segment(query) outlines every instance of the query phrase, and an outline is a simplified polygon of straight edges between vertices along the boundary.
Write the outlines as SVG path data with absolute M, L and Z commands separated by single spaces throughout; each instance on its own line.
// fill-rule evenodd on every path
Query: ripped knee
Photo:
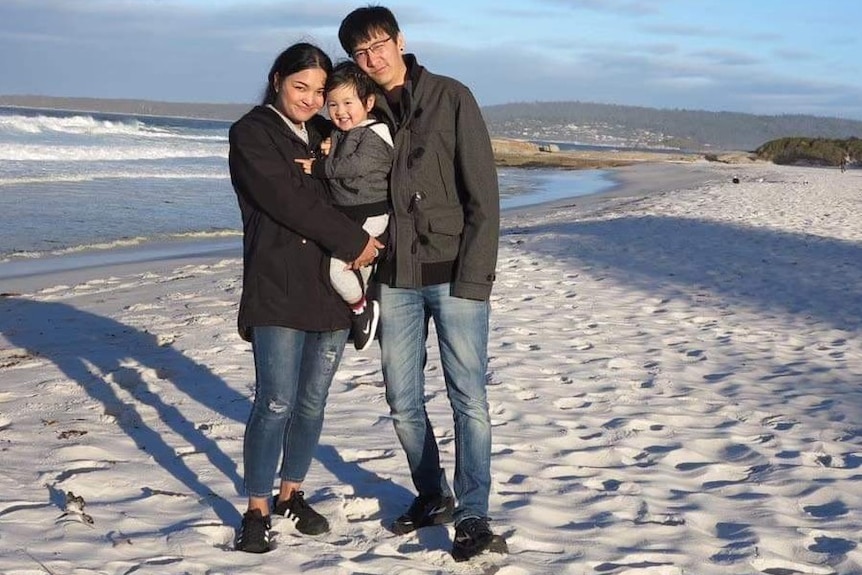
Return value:
M 276 415 L 283 415 L 287 413 L 291 410 L 291 403 L 283 401 L 278 398 L 268 398 L 265 403 L 265 407 L 267 412 Z

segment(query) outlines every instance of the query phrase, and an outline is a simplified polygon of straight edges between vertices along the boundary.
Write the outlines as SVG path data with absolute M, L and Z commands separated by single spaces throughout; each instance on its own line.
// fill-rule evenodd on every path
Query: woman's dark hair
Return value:
M 297 43 L 284 50 L 275 60 L 268 74 L 268 83 L 262 101 L 262 105 L 275 104 L 277 93 L 275 87 L 276 83 L 293 74 L 309 69 L 322 69 L 328 76 L 332 71 L 332 62 L 328 55 L 319 48 L 309 43 Z
M 352 61 L 348 60 L 344 60 L 336 64 L 326 81 L 325 90 L 328 94 L 331 90 L 344 86 L 349 86 L 354 87 L 358 96 L 363 105 L 368 103 L 369 96 L 374 95 L 378 95 L 378 87 L 375 81 L 356 64 Z
M 375 32 L 383 32 L 394 40 L 398 37 L 400 30 L 396 18 L 390 10 L 382 6 L 369 6 L 356 9 L 344 18 L 339 28 L 338 35 L 341 46 L 348 55 L 352 57 L 353 51 L 357 45 L 370 39 Z

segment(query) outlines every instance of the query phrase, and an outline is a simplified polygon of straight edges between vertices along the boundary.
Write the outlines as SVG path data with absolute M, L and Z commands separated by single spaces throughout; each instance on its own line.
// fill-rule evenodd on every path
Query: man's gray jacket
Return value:
M 395 157 L 390 180 L 391 219 L 390 228 L 393 248 L 378 268 L 378 280 L 393 287 L 412 288 L 452 282 L 452 296 L 484 301 L 489 298 L 495 276 L 499 235 L 499 193 L 496 170 L 489 135 L 478 105 L 469 89 L 454 79 L 431 73 L 417 63 L 414 55 L 405 55 L 408 73 L 399 105 L 391 106 L 383 98 L 379 98 L 378 117 L 385 117 L 394 131 Z

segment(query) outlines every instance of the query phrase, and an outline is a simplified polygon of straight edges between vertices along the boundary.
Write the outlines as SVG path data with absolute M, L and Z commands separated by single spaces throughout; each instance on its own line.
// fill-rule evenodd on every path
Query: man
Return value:
M 459 562 L 489 550 L 506 552 L 506 542 L 489 528 L 487 515 L 490 486 L 491 427 L 486 392 L 487 350 L 491 287 L 494 281 L 499 233 L 499 191 L 489 135 L 478 106 L 469 89 L 453 79 L 433 74 L 420 65 L 412 54 L 403 55 L 405 40 L 391 11 L 378 5 L 353 10 L 341 23 L 338 36 L 343 49 L 384 91 L 376 113 L 391 125 L 394 136 L 395 158 L 391 175 L 390 249 L 377 267 L 382 332 L 380 338 L 386 394 L 397 435 L 405 451 L 417 495 L 409 509 L 392 524 L 393 532 L 400 534 L 455 519 L 452 556 Z M 457 508 L 440 462 L 438 448 L 424 402 L 424 368 L 427 357 L 428 320 L 434 319 L 449 400 L 454 413 L 456 456 L 454 483 Z

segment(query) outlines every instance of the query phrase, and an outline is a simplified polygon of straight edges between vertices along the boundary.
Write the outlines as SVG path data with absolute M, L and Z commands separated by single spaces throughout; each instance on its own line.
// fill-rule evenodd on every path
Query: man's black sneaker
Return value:
M 432 495 L 420 495 L 416 497 L 407 511 L 395 520 L 391 527 L 392 532 L 399 535 L 406 534 L 423 527 L 451 522 L 453 518 L 454 498 L 450 496 L 443 496 L 439 494 Z
M 361 313 L 354 313 L 351 318 L 352 326 L 351 331 L 355 349 L 359 351 L 364 351 L 369 347 L 375 336 L 380 315 L 378 302 L 373 300 L 369 300 Z
M 328 532 L 330 528 L 327 520 L 313 509 L 304 499 L 304 492 L 300 491 L 295 491 L 288 500 L 278 502 L 277 495 L 273 501 L 274 513 L 280 515 L 284 516 L 293 521 L 297 530 L 301 533 L 307 535 L 317 535 Z
M 270 531 L 271 525 L 269 516 L 263 516 L 260 510 L 256 509 L 247 511 L 243 516 L 242 524 L 236 539 L 235 546 L 237 550 L 252 553 L 265 553 L 271 550 Z
M 456 526 L 451 554 L 456 562 L 465 561 L 487 551 L 496 553 L 507 554 L 508 548 L 504 538 L 492 532 L 485 518 L 469 517 L 459 522 Z

